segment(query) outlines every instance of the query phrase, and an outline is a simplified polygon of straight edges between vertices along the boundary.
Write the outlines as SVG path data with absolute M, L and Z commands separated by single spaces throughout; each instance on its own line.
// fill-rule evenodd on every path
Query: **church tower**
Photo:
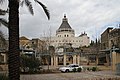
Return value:
M 59 37 L 75 37 L 75 33 L 73 29 L 71 27 L 68 22 L 68 18 L 67 20 L 65 13 L 64 16 L 63 20 L 62 18 L 62 23 L 56 32 L 56 36 Z

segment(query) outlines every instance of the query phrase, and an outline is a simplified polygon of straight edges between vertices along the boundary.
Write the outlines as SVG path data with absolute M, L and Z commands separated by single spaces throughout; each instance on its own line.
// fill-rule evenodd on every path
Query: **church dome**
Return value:
M 63 33 L 61 34 L 66 33 L 72 34 L 73 37 L 74 35 L 74 31 L 71 27 L 68 22 L 68 18 L 67 20 L 66 15 L 64 15 L 64 19 L 63 17 L 62 22 L 60 26 L 56 32 L 56 35 Z
M 68 21 L 65 14 L 64 17 L 62 21 L 62 23 L 59 28 L 60 29 L 64 29 L 62 28 L 67 29 L 72 29 L 68 22 Z

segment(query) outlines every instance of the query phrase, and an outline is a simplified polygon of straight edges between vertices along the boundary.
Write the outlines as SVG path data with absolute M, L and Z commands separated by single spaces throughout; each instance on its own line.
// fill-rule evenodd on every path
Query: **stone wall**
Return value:
M 8 69 L 8 65 L 6 64 L 2 65 L 0 65 L 0 71 L 7 71 Z

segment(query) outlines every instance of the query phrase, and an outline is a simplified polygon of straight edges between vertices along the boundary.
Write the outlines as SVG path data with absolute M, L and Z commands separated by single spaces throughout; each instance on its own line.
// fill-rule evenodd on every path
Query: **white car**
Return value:
M 69 72 L 73 71 L 74 68 L 78 69 L 79 68 L 83 69 L 83 67 L 78 65 L 79 64 L 71 64 L 65 67 L 61 67 L 58 69 L 62 72 Z

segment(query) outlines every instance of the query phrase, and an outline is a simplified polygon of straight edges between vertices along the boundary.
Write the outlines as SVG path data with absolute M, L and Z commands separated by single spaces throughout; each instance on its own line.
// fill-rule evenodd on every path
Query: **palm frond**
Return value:
M 20 6 L 22 6 L 23 8 L 24 0 L 20 2 Z
M 40 4 L 40 7 L 41 5 L 44 11 L 47 16 L 48 20 L 50 19 L 50 15 L 49 11 L 45 5 L 39 1 L 37 0 L 33 0 L 36 2 Z
M 25 3 L 27 7 L 28 7 L 31 14 L 34 15 L 33 8 L 31 2 L 29 0 L 25 0 Z
M 0 0 L 0 3 L 3 3 L 4 1 L 5 0 Z
M 2 24 L 7 27 L 8 27 L 8 23 L 5 19 L 1 18 L 0 19 L 0 27 L 1 25 Z
M 5 15 L 8 11 L 0 9 L 0 15 Z

